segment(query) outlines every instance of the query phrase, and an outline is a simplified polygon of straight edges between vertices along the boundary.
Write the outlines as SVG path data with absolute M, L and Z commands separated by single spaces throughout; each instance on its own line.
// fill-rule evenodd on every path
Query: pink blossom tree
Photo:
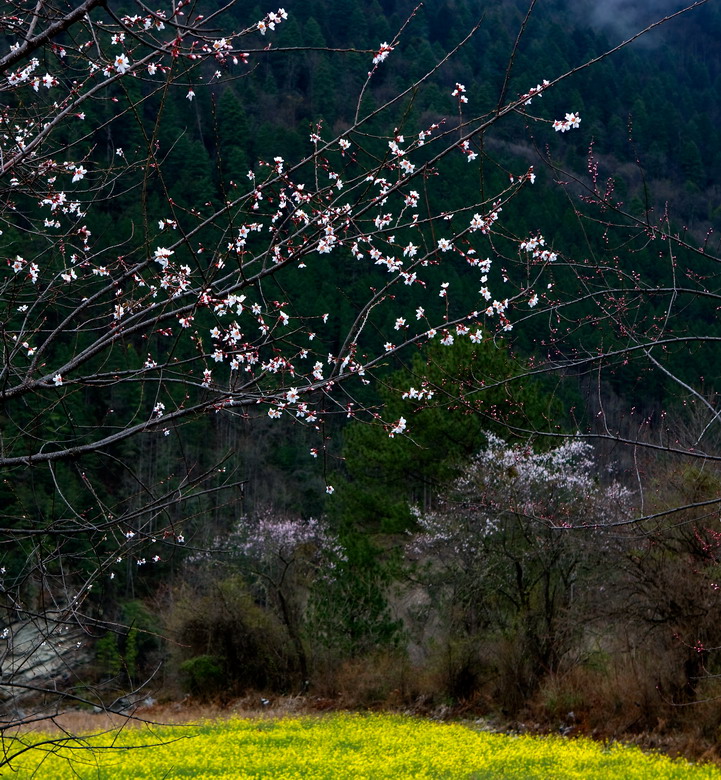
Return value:
M 495 641 L 496 654 L 505 656 L 505 663 L 495 658 L 496 674 L 511 673 L 506 689 L 507 705 L 521 706 L 545 673 L 557 671 L 567 652 L 573 648 L 596 591 L 590 583 L 599 577 L 599 562 L 610 549 L 608 532 L 614 525 L 633 516 L 634 498 L 628 489 L 615 482 L 601 483 L 593 449 L 588 443 L 570 440 L 549 451 L 535 452 L 528 446 L 512 446 L 490 433 L 486 447 L 467 464 L 462 474 L 442 497 L 437 510 L 417 512 L 418 530 L 407 548 L 434 612 L 441 620 L 450 655 L 458 655 L 450 665 L 448 682 L 454 695 L 467 697 L 476 681 L 472 677 L 490 662 L 482 656 Z

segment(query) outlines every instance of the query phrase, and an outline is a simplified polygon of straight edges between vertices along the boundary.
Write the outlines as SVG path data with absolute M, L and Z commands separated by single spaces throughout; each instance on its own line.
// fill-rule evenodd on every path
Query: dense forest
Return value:
M 431 0 L 421 7 L 405 0 L 287 0 L 287 19 L 253 42 L 249 64 L 242 72 L 225 61 L 178 59 L 171 89 L 139 77 L 110 83 L 104 98 L 83 104 L 82 122 L 57 124 L 52 157 L 104 175 L 88 186 L 80 234 L 87 254 L 123 269 L 153 245 L 178 246 L 155 260 L 193 266 L 203 252 L 215 258 L 240 223 L 210 219 L 256 178 L 290 169 L 298 193 L 355 182 L 406 139 L 433 132 L 452 148 L 470 125 L 473 140 L 435 158 L 440 141 L 418 146 L 415 166 L 429 165 L 411 201 L 421 216 L 399 226 L 388 243 L 413 247 L 414 236 L 443 253 L 442 221 L 481 201 L 503 216 L 497 230 L 483 232 L 477 255 L 491 258 L 479 284 L 475 259 L 453 268 L 429 260 L 422 285 L 399 286 L 385 307 L 370 308 L 359 354 L 387 353 L 342 401 L 320 387 L 318 422 L 265 405 L 273 392 L 290 400 L 296 385 L 283 343 L 273 355 L 285 363 L 271 389 L 238 412 L 207 400 L 218 387 L 192 363 L 200 353 L 207 372 L 215 367 L 201 337 L 169 347 L 165 324 L 113 343 L 113 358 L 92 358 L 93 380 L 62 396 L 60 375 L 26 395 L 5 371 L 0 411 L 3 454 L 3 653 L 13 659 L 12 632 L 54 610 L 64 610 L 74 588 L 83 598 L 70 623 L 83 629 L 77 663 L 63 653 L 63 684 L 83 707 L 133 691 L 131 700 L 189 695 L 225 700 L 249 693 L 297 693 L 354 706 L 452 707 L 604 734 L 682 729 L 714 739 L 721 635 L 718 435 L 714 431 L 720 366 L 716 226 L 721 216 L 721 5 L 708 1 L 608 55 L 620 42 L 682 5 L 658 3 L 605 15 L 592 2 L 522 1 Z M 286 265 L 245 291 L 267 320 L 322 316 L 329 359 L 342 354 L 378 276 L 346 245 L 315 253 L 303 272 Z M 68 329 L 66 299 L 56 290 L 35 322 L 17 273 L 3 286 L 3 339 L 8 366 L 20 332 L 36 335 L 48 365 L 75 365 L 101 328 L 100 304 L 87 331 Z M 4 171 L 2 243 L 9 267 L 31 257 L 60 274 L 71 274 L 62 242 L 34 228 L 40 184 L 12 181 Z M 459 313 L 488 305 L 480 284 L 509 291 L 517 306 L 502 329 L 484 325 L 471 339 Z M 218 36 L 264 18 L 265 9 L 232 5 L 215 21 L 216 3 L 189 4 L 186 19 L 210 17 Z M 440 339 L 410 339 L 402 350 L 383 346 L 414 310 L 429 321 L 454 322 Z M 156 351 L 173 356 L 173 385 L 125 385 L 121 377 L 149 372 Z M 516 259 L 541 235 L 560 262 L 539 269 Z M 212 302 L 192 311 L 198 332 L 214 329 Z M 147 406 L 154 427 L 125 439 L 113 433 L 139 424 Z M 319 162 L 318 144 L 347 134 L 348 142 Z M 25 706 L 11 688 L 2 688 L 10 721 Z M 570 132 L 553 132 L 553 121 L 570 113 L 581 120 Z M 26 454 L 60 450 L 68 454 L 36 467 Z M 369 75 L 369 55 L 384 43 L 393 50 Z M 266 232 L 251 227 L 247 246 L 261 255 Z M 81 300 L 94 302 L 103 281 L 103 264 Z M 135 6 L 110 2 L 115 20 L 129 18 Z M 73 29 L 59 31 L 53 45 L 74 47 Z M 258 214 L 286 197 L 269 188 Z M 181 270 L 173 280 L 179 296 L 188 287 Z M 15 41 L 5 16 L 3 51 Z M 527 94 L 530 99 L 503 115 L 503 106 Z M 96 431 L 107 431 L 101 447 L 89 447 Z M 49 51 L 40 68 L 59 68 Z M 26 105 L 9 93 L 8 110 Z M 194 405 L 213 412 L 183 416 Z M 133 283 L 128 270 L 117 292 Z

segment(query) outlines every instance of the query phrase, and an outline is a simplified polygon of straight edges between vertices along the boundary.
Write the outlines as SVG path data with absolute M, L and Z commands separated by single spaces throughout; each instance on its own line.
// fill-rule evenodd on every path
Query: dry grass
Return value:
M 23 727 L 22 730 L 54 734 L 60 733 L 77 734 L 97 733 L 110 730 L 140 727 L 146 724 L 165 725 L 191 724 L 211 720 L 221 720 L 236 716 L 247 718 L 278 718 L 317 711 L 312 702 L 300 696 L 276 697 L 270 700 L 258 695 L 250 695 L 233 701 L 228 706 L 212 703 L 201 703 L 188 699 L 182 701 L 139 707 L 126 715 L 102 711 L 70 710 L 43 718 Z

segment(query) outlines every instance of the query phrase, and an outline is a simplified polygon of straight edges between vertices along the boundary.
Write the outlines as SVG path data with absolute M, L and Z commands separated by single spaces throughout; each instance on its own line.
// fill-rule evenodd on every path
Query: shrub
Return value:
M 180 664 L 179 669 L 183 679 L 184 686 L 189 693 L 195 696 L 206 696 L 216 693 L 221 690 L 226 681 L 226 676 L 224 671 L 225 663 L 224 659 L 209 655 L 200 655 L 188 659 Z
M 249 689 L 282 690 L 299 685 L 299 672 L 296 658 L 287 631 L 278 619 L 253 601 L 242 578 L 234 576 L 207 586 L 205 592 L 198 593 L 188 589 L 180 593 L 169 618 L 171 632 L 177 643 L 176 657 L 177 668 L 186 687 L 195 695 L 212 696 L 222 690 L 225 695 L 239 695 Z

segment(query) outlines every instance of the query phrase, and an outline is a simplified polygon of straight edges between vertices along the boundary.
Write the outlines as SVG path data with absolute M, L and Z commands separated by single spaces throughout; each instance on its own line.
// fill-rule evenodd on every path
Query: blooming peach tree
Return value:
M 511 446 L 497 436 L 488 433 L 486 446 L 467 464 L 459 478 L 444 493 L 436 509 L 417 513 L 417 531 L 407 547 L 417 575 L 450 643 L 467 643 L 473 664 L 477 666 L 480 645 L 504 636 L 513 648 L 507 660 L 516 659 L 514 688 L 529 694 L 543 673 L 556 670 L 577 637 L 578 629 L 593 611 L 588 608 L 600 583 L 607 572 L 599 563 L 611 548 L 609 530 L 633 516 L 635 498 L 627 488 L 610 479 L 602 484 L 592 445 L 572 439 L 544 452 L 536 452 L 529 446 Z

